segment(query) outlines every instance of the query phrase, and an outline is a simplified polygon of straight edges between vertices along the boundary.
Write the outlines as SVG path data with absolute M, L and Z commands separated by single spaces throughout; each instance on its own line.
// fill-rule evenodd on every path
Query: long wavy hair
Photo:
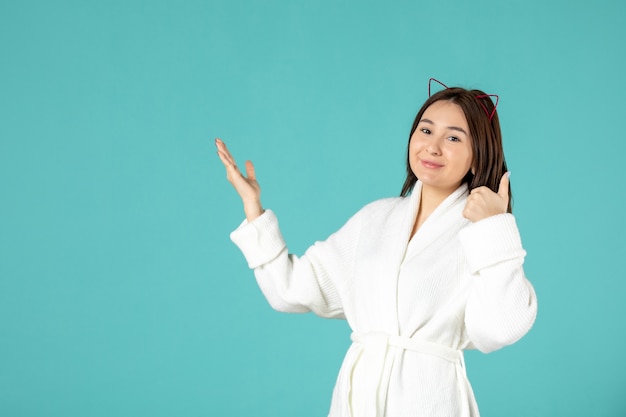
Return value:
M 419 111 L 416 116 L 411 129 L 407 146 L 406 169 L 406 177 L 400 195 L 407 196 L 411 193 L 418 179 L 411 169 L 409 147 L 411 138 L 427 108 L 437 101 L 444 100 L 457 104 L 462 109 L 468 124 L 473 156 L 472 167 L 463 178 L 462 183 L 467 183 L 469 191 L 480 186 L 486 186 L 497 193 L 502 176 L 508 171 L 505 159 L 502 143 L 502 136 L 497 111 L 494 111 L 494 105 L 489 97 L 476 98 L 486 94 L 479 90 L 469 90 L 458 87 L 444 89 L 434 94 L 428 98 Z M 512 211 L 512 194 L 509 186 L 509 197 L 508 212 Z M 489 116 L 493 111 L 493 115 L 490 120 Z

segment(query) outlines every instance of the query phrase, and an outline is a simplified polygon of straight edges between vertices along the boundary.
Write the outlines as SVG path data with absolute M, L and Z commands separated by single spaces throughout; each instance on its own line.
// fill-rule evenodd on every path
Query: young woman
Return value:
M 323 317 L 346 318 L 352 330 L 352 344 L 346 355 L 335 386 L 329 417 L 389 416 L 478 416 L 478 410 L 465 372 L 463 349 L 474 349 L 490 352 L 519 340 L 533 325 L 537 307 L 535 292 L 523 272 L 524 252 L 514 217 L 511 213 L 509 178 L 503 152 L 498 115 L 490 96 L 478 90 L 447 88 L 429 97 L 417 114 L 410 133 L 407 154 L 407 177 L 399 197 L 379 200 L 364 207 L 326 241 L 316 243 L 300 257 L 289 254 L 273 212 L 262 208 L 259 187 L 252 162 L 246 161 L 246 176 L 242 175 L 223 141 L 216 139 L 217 152 L 226 169 L 228 179 L 242 198 L 246 219 L 230 238 L 240 247 L 264 294 L 274 309 L 285 312 L 313 312 Z

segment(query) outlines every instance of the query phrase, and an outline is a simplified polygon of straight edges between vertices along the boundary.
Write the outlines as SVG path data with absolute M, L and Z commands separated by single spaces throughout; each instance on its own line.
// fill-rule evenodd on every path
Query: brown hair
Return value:
M 479 90 L 468 90 L 463 88 L 455 87 L 444 89 L 429 97 L 418 112 L 413 123 L 409 136 L 409 142 L 421 119 L 426 109 L 436 101 L 445 100 L 459 105 L 463 111 L 468 124 L 473 156 L 472 167 L 475 172 L 469 171 L 461 181 L 468 185 L 469 191 L 480 186 L 486 186 L 497 193 L 502 176 L 508 171 L 503 151 L 501 130 L 497 113 L 494 109 L 494 105 L 489 97 L 475 98 L 486 94 Z M 406 169 L 407 175 L 400 196 L 408 196 L 418 179 L 411 169 L 410 164 L 409 145 L 407 145 L 407 156 Z M 511 191 L 509 186 L 509 199 L 508 212 L 511 212 Z M 493 115 L 490 121 L 488 113 Z

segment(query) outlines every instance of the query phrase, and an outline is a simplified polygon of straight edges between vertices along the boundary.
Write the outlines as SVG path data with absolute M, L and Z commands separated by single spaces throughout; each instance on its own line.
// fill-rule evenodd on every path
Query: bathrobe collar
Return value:
M 448 229 L 458 227 L 458 222 L 470 222 L 461 215 L 468 195 L 468 188 L 467 184 L 463 184 L 443 201 L 433 212 L 420 227 L 411 239 L 410 236 L 417 214 L 420 202 L 422 187 L 423 184 L 418 180 L 415 185 L 409 198 L 409 205 L 404 222 L 403 228 L 405 233 L 405 239 L 403 239 L 406 249 L 404 257 L 404 261 L 406 261 L 422 252 L 429 245 L 444 234 Z

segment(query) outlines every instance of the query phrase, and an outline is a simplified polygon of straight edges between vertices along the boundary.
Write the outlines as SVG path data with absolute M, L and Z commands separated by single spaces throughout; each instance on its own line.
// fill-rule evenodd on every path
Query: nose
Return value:
M 430 154 L 435 155 L 441 155 L 441 147 L 440 140 L 442 139 L 437 138 L 437 139 L 430 140 L 426 149 Z

